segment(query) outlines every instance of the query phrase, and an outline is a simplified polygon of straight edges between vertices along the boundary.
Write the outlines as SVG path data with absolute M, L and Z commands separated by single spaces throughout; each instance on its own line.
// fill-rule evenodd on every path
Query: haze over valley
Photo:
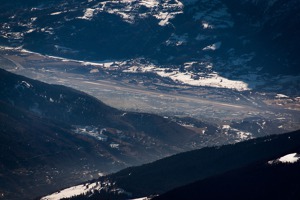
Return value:
M 0 166 L 0 199 L 40 199 L 47 200 L 70 199 L 193 199 L 204 198 L 219 199 L 220 196 L 211 194 L 208 186 L 228 197 L 233 195 L 237 198 L 268 196 L 275 198 L 285 198 L 284 193 L 289 193 L 288 199 L 299 199 L 298 184 L 293 174 L 299 174 L 300 87 L 299 48 L 300 2 L 296 0 L 164 0 L 122 0 L 118 1 L 88 0 L 71 0 L 63 1 L 45 0 L 11 1 L 5 0 L 0 6 L 0 139 L 1 143 Z M 232 183 L 226 187 L 228 178 Z M 244 180 L 248 180 L 246 185 L 241 184 Z M 260 192 L 264 186 L 266 193 Z M 247 194 L 249 190 L 258 192 Z

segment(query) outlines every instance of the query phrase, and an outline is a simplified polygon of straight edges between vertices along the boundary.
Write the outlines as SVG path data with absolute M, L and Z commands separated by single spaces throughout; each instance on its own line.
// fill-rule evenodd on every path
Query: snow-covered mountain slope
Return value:
M 298 161 L 300 157 L 299 156 L 297 153 L 291 153 L 289 154 L 288 154 L 274 160 L 268 161 L 268 164 L 285 163 L 294 163 Z
M 288 74 L 292 75 L 299 74 L 299 59 L 297 55 L 300 45 L 298 35 L 300 2 L 296 0 L 240 1 L 216 0 L 207 0 L 189 1 L 169 0 L 163 1 L 155 0 L 85 1 L 81 0 L 65 1 L 50 1 L 43 1 L 17 2 L 4 1 L 1 7 L 1 30 L 0 43 L 4 45 L 15 46 L 46 54 L 85 60 L 129 60 L 139 58 L 149 59 L 151 63 L 155 63 L 157 69 L 172 69 L 179 72 L 179 76 L 162 73 L 157 73 L 163 76 L 168 76 L 173 80 L 192 85 L 222 87 L 243 90 L 256 87 L 265 79 L 264 73 L 271 73 L 276 75 Z M 207 77 L 213 77 L 214 81 L 208 80 Z M 199 77 L 206 77 L 199 82 Z
M 64 189 L 60 191 L 47 196 L 41 198 L 41 200 L 59 200 L 65 198 L 69 198 L 75 196 L 82 195 L 86 195 L 87 193 L 91 193 L 96 190 L 101 190 L 102 188 L 101 183 L 99 182 L 95 182 L 90 184 L 89 183 L 78 185 L 68 188 Z M 103 188 L 105 188 L 107 186 L 104 184 Z

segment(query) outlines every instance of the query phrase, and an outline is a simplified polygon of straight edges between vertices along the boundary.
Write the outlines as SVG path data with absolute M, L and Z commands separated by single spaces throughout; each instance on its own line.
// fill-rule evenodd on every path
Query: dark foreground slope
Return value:
M 216 176 L 234 170 L 239 170 L 238 172 L 248 176 L 244 180 L 251 179 L 251 175 L 258 176 L 270 167 L 270 173 L 266 173 L 266 179 L 270 176 L 274 176 L 274 182 L 277 170 L 281 170 L 281 166 L 264 166 L 269 160 L 273 160 L 290 153 L 299 152 L 300 146 L 300 131 L 290 133 L 270 136 L 256 139 L 232 145 L 227 145 L 219 147 L 212 147 L 179 154 L 148 164 L 138 167 L 128 168 L 112 175 L 98 179 L 101 181 L 109 181 L 115 183 L 115 187 L 121 188 L 137 197 L 161 194 L 171 189 L 201 180 Z M 82 196 L 76 199 L 89 199 L 101 197 L 101 192 L 88 196 Z M 233 180 L 239 178 L 240 174 L 234 175 L 226 174 L 225 177 L 229 176 Z M 290 168 L 295 172 L 295 166 Z M 296 179 L 291 178 L 291 183 Z M 208 191 L 214 191 L 211 187 Z M 290 179 L 287 175 L 286 180 Z M 205 193 L 209 196 L 209 192 Z M 168 195 L 165 199 L 169 199 Z M 250 182 L 244 184 L 250 184 Z M 209 188 L 209 185 L 205 187 Z M 222 179 L 224 184 L 224 179 Z
M 300 177 L 300 162 L 294 163 L 279 163 L 270 165 L 266 162 L 261 162 L 257 164 L 207 179 L 190 184 L 173 190 L 153 199 L 154 200 L 179 200 L 184 199 L 188 200 L 201 199 L 279 199 L 298 200 L 300 197 L 300 185 L 299 181 Z M 298 152 L 300 152 L 300 148 L 298 148 Z
M 5 199 L 28 199 L 71 184 L 88 179 L 92 176 L 96 176 L 107 168 L 111 167 L 117 169 L 121 167 L 109 164 L 116 159 L 110 153 L 110 149 L 103 147 L 98 147 L 96 142 L 88 138 L 84 138 L 74 135 L 68 125 L 39 117 L 30 113 L 0 101 L 0 149 L 1 147 L 0 156 L 0 193 L 4 195 Z
M 152 114 L 125 113 L 110 107 L 93 97 L 67 87 L 47 84 L 0 70 L 0 148 L 0 193 L 4 195 L 6 199 L 15 198 L 28 199 L 71 185 L 93 178 L 97 178 L 101 172 L 112 172 L 131 165 L 135 165 L 155 160 L 172 154 L 191 149 L 191 143 L 202 139 L 195 133 L 170 120 Z

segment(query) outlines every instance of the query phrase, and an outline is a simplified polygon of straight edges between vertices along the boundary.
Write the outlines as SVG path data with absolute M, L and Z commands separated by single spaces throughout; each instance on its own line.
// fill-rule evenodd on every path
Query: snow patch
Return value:
M 280 163 L 293 163 L 297 162 L 300 158 L 297 154 L 298 153 L 290 153 L 292 154 L 288 154 L 275 160 L 268 161 L 268 164 Z
M 53 16 L 54 15 L 58 15 L 62 13 L 63 12 L 52 12 L 54 13 L 49 14 Z
M 24 88 L 28 88 L 28 89 L 33 87 L 31 84 L 25 81 L 20 81 L 22 82 L 17 84 L 16 83 L 15 88 L 19 88 L 20 87 L 24 89 Z
M 33 87 L 31 84 L 25 81 L 22 81 L 21 84 L 22 85 L 26 87 L 26 88 L 30 88 Z
M 46 196 L 40 199 L 43 200 L 59 200 L 63 198 L 68 198 L 79 195 L 88 193 L 89 192 L 93 192 L 102 188 L 100 182 L 96 182 L 94 183 L 88 184 L 84 184 L 71 187 L 57 192 L 47 196 Z
M 78 17 L 78 19 L 91 20 L 93 18 L 95 9 L 89 8 L 88 7 L 85 11 L 83 16 L 82 17 Z
M 187 127 L 192 128 L 196 126 L 193 124 L 186 123 L 182 123 L 178 122 L 178 124 L 184 127 Z
M 149 198 L 145 197 L 140 197 L 142 198 L 129 199 L 130 200 L 149 200 Z
M 161 21 L 157 23 L 161 26 L 165 26 L 170 23 L 168 22 L 172 19 L 177 15 L 183 12 L 183 4 L 178 0 L 171 1 L 147 0 L 123 0 L 119 1 L 108 1 L 100 2 L 96 8 L 95 6 L 94 14 L 101 12 L 104 12 L 117 15 L 121 17 L 125 22 L 130 23 L 135 23 L 137 18 L 144 18 L 152 16 Z M 138 10 L 143 6 L 143 11 Z
M 158 6 L 159 4 L 160 3 L 156 0 L 141 0 L 139 4 L 144 6 L 148 8 L 152 8 Z
M 222 125 L 222 129 L 230 129 L 231 128 L 230 125 Z
M 99 130 L 99 128 L 92 126 L 73 126 L 75 127 L 75 131 L 74 132 L 78 134 L 87 135 L 92 137 L 100 141 L 106 142 L 108 140 L 108 136 L 104 135 L 103 132 L 107 130 L 104 128 L 103 128 Z
M 289 96 L 282 94 L 278 94 L 274 97 L 277 98 L 289 98 Z
M 94 69 L 90 70 L 90 73 L 99 73 L 99 70 L 97 69 Z
M 238 129 L 233 128 L 229 125 L 225 125 L 227 124 L 221 126 L 222 131 L 224 134 L 233 136 L 235 140 L 235 142 L 240 142 L 245 140 L 252 139 L 253 137 L 251 133 L 249 132 L 242 131 Z
M 239 131 L 238 130 L 237 135 L 241 141 L 248 139 L 251 139 L 252 138 L 252 134 L 248 132 Z
M 110 146 L 111 148 L 118 149 L 119 148 L 119 144 L 115 143 L 111 143 Z
M 249 90 L 248 84 L 241 81 L 236 81 L 230 80 L 215 73 L 207 74 L 209 75 L 201 78 L 202 79 L 197 80 L 193 79 L 192 73 L 186 72 L 179 72 L 167 73 L 164 71 L 157 71 L 157 74 L 163 77 L 168 77 L 174 81 L 175 82 L 177 82 L 189 85 L 198 86 L 205 86 L 222 88 L 226 88 L 235 89 L 239 91 Z
M 166 12 L 161 12 L 153 16 L 160 20 L 160 22 L 158 24 L 161 26 L 165 26 L 170 23 L 168 22 L 175 17 L 175 15 L 182 13 L 183 12 L 176 12 L 172 13 Z
M 220 42 L 216 42 L 218 43 L 215 43 L 211 45 L 207 46 L 201 50 L 207 51 L 208 50 L 212 50 L 212 51 L 216 50 L 220 48 L 222 43 Z
M 0 44 L 0 50 L 15 50 L 15 48 L 13 47 L 1 46 Z
M 299 160 L 299 156 L 298 158 L 297 153 L 291 153 L 293 154 L 289 154 L 282 157 L 278 159 L 280 162 L 285 163 L 294 163 L 298 161 Z
M 37 17 L 32 17 L 31 20 L 31 22 L 33 22 L 37 20 Z
M 208 23 L 204 21 L 202 21 L 202 25 L 203 29 L 211 29 L 214 27 Z
M 84 66 L 97 66 L 105 68 L 109 68 L 114 65 L 117 65 L 123 63 L 120 61 L 116 61 L 108 60 L 98 61 L 90 62 L 79 60 L 72 59 L 68 59 L 61 57 L 55 56 L 43 55 L 39 53 L 33 52 L 25 49 L 21 49 L 20 52 L 26 53 L 30 53 L 35 54 L 41 56 L 50 58 L 60 60 L 63 62 L 74 62 L 79 63 Z M 18 50 L 15 48 L 0 46 L 0 49 L 11 50 Z
M 27 33 L 31 33 L 35 31 L 35 29 L 29 29 L 29 30 L 25 32 Z
M 189 85 L 198 86 L 204 86 L 222 88 L 226 88 L 233 89 L 239 91 L 241 91 L 250 90 L 249 86 L 246 82 L 240 81 L 230 80 L 226 78 L 221 76 L 216 72 L 211 71 L 213 72 L 207 74 L 205 73 L 200 73 L 196 74 L 192 72 L 187 71 L 182 73 L 179 69 L 161 68 L 151 64 L 147 65 L 139 66 L 132 66 L 122 71 L 124 72 L 135 73 L 140 72 L 138 73 L 145 72 L 152 72 L 157 74 L 162 77 L 167 77 L 176 82 Z M 212 68 L 212 64 L 208 65 L 207 64 L 207 69 L 211 69 Z

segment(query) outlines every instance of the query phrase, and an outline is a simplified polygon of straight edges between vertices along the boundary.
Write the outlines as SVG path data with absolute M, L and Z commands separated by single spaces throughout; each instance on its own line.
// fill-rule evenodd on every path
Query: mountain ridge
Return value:
M 201 198 L 210 199 L 233 199 L 231 198 L 240 199 L 238 198 L 247 199 L 263 198 L 282 199 L 299 199 L 300 195 L 298 190 L 299 186 L 298 180 L 299 178 L 299 162 L 293 163 L 282 163 L 270 164 L 265 161 L 250 165 L 241 169 L 235 170 L 199 181 L 179 188 L 174 189 L 153 199 L 153 200 L 174 199 L 172 200 L 181 199 L 197 199 Z M 297 152 L 299 152 L 299 147 Z
M 0 128 L 1 146 L 1 178 L 6 185 L 1 185 L 0 189 L 8 199 L 13 198 L 13 193 L 24 198 L 33 198 L 32 190 L 36 190 L 36 194 L 44 194 L 54 190 L 98 176 L 104 172 L 106 173 L 132 165 L 142 163 L 188 149 L 192 149 L 191 142 L 196 140 L 201 141 L 197 134 L 173 121 L 152 114 L 123 112 L 107 106 L 97 99 L 82 92 L 62 86 L 47 84 L 18 75 L 13 74 L 1 69 L 0 92 L 0 104 L 1 130 Z M 61 181 L 68 176 L 67 181 Z M 24 191 L 32 191 L 25 194 Z M 167 139 L 172 136 L 172 140 Z M 14 180 L 9 178 L 14 176 Z
M 13 46 L 21 46 L 27 49 L 41 53 L 49 54 L 58 56 L 88 60 L 105 60 L 132 59 L 143 57 L 159 63 L 165 67 L 175 65 L 180 69 L 186 62 L 197 61 L 213 63 L 219 73 L 225 69 L 242 62 L 250 67 L 250 71 L 263 66 L 264 72 L 275 74 L 300 74 L 296 64 L 300 62 L 295 54 L 299 49 L 298 31 L 295 27 L 300 23 L 297 17 L 300 6 L 298 0 L 260 1 L 236 1 L 218 0 L 210 1 L 202 0 L 189 2 L 185 1 L 167 1 L 163 3 L 159 1 L 133 1 L 129 3 L 125 1 L 102 1 L 98 2 L 74 0 L 75 1 L 65 3 L 46 0 L 47 4 L 33 2 L 31 5 L 24 5 L 25 9 L 21 10 L 15 8 L 19 16 L 7 11 L 3 13 L 4 24 L 1 38 L 2 44 L 9 44 Z M 6 1 L 3 7 L 10 6 L 11 2 Z M 16 20 L 20 20 L 22 15 L 22 19 L 19 24 Z M 243 56 L 248 58 L 240 60 Z M 277 66 L 275 71 L 273 65 Z
M 132 194 L 132 197 L 129 196 L 128 198 L 154 195 L 161 194 L 180 186 L 197 181 L 220 175 L 228 172 L 245 168 L 255 165 L 255 163 L 266 163 L 270 160 L 276 159 L 287 154 L 299 151 L 299 144 L 300 138 L 299 131 L 294 132 L 278 135 L 273 135 L 241 142 L 233 145 L 227 145 L 216 147 L 209 147 L 182 153 L 147 164 L 137 167 L 131 167 L 110 175 L 106 177 L 102 177 L 95 181 L 114 183 L 112 191 L 118 188 Z M 101 197 L 101 194 L 95 193 L 95 196 L 91 195 L 91 198 Z M 89 199 L 88 196 L 81 195 L 78 199 Z

